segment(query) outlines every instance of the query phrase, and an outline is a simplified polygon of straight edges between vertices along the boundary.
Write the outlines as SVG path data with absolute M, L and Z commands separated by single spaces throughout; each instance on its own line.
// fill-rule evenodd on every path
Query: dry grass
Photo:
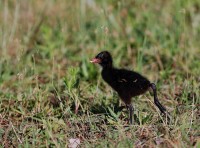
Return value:
M 0 4 L 0 99 L 0 142 L 3 147 L 67 147 L 71 138 L 79 138 L 82 147 L 200 147 L 200 106 L 200 79 L 199 75 L 200 61 L 199 39 L 200 35 L 200 4 L 198 0 L 188 1 L 175 0 L 161 1 L 155 0 L 151 1 L 102 1 L 86 0 L 74 1 L 70 0 L 65 2 L 60 0 L 55 1 L 25 0 L 17 1 L 2 0 Z M 153 104 L 151 95 L 147 94 L 134 99 L 133 103 L 136 109 L 134 125 L 128 127 L 127 113 L 126 109 L 122 109 L 123 104 L 118 98 L 117 94 L 101 80 L 99 68 L 90 64 L 88 61 L 101 50 L 106 50 L 112 51 L 116 66 L 123 67 L 136 70 L 146 75 L 149 79 L 157 84 L 161 102 L 166 106 L 172 117 L 172 121 L 168 126 Z

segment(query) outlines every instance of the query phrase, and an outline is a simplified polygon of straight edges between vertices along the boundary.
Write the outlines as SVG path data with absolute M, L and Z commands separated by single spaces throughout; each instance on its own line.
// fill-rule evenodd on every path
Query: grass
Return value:
M 80 138 L 80 147 L 200 147 L 200 107 L 200 79 L 199 75 L 200 63 L 200 45 L 199 41 L 200 35 L 200 23 L 199 19 L 200 11 L 200 4 L 198 0 L 188 1 L 175 0 L 161 1 L 157 0 L 149 1 L 144 0 L 126 1 L 122 0 L 118 1 L 111 0 L 96 1 L 92 0 L 68 1 L 55 0 L 43 1 L 35 0 L 7 1 L 0 1 L 0 120 L 0 142 L 3 147 L 68 147 L 70 138 Z M 133 99 L 133 104 L 135 108 L 135 120 L 134 125 L 128 127 L 128 114 L 126 110 L 119 107 L 124 105 L 119 99 L 116 93 L 108 85 L 104 83 L 100 75 L 100 68 L 89 63 L 89 60 L 102 50 L 107 50 L 111 52 L 116 66 L 138 71 L 157 84 L 159 98 L 172 116 L 172 122 L 168 125 L 164 122 L 153 102 L 152 96 L 148 93 Z

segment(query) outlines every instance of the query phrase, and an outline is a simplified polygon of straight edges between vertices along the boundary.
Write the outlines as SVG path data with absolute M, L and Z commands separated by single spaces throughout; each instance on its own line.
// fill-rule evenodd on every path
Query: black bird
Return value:
M 130 118 L 130 122 L 132 125 L 132 117 L 134 109 L 131 103 L 131 98 L 145 93 L 150 87 L 153 91 L 154 97 L 154 102 L 157 107 L 158 107 L 162 114 L 167 115 L 167 111 L 166 111 L 165 107 L 162 106 L 157 97 L 156 86 L 155 84 L 150 82 L 148 79 L 136 72 L 124 69 L 117 69 L 113 67 L 113 63 L 111 54 L 107 51 L 103 51 L 98 54 L 95 58 L 90 61 L 92 63 L 97 63 L 101 65 L 103 69 L 101 73 L 103 79 L 115 90 L 126 105 L 126 106 L 129 110 L 130 114 L 129 113 Z

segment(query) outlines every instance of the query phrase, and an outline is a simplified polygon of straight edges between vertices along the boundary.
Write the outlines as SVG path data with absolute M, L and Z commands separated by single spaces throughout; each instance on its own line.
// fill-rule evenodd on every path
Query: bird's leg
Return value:
M 157 107 L 158 107 L 162 114 L 163 114 L 167 117 L 168 121 L 170 121 L 170 117 L 166 109 L 159 101 L 157 95 L 156 89 L 156 85 L 153 83 L 151 83 L 150 86 L 152 88 L 154 95 L 154 102 Z
M 133 115 L 134 109 L 132 105 L 133 104 L 126 104 L 127 110 L 129 110 L 129 114 L 130 124 L 133 124 Z
M 156 85 L 153 83 L 151 83 L 150 86 L 152 88 L 154 96 L 154 102 L 157 107 L 158 107 L 162 114 L 163 112 L 163 115 L 166 111 L 165 107 L 163 107 L 159 101 L 157 96 Z
M 126 106 L 127 110 L 129 110 L 129 105 L 127 103 Z

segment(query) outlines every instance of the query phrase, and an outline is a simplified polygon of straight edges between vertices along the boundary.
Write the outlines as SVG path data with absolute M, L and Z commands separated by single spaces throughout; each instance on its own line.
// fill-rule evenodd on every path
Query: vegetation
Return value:
M 154 0 L 150 1 L 146 0 L 104 0 L 100 1 L 90 0 L 68 1 L 54 0 L 18 0 L 14 1 L 2 0 L 0 4 L 0 103 L 0 142 L 3 147 L 68 147 L 71 138 L 76 138 L 80 140 L 80 147 L 190 147 L 200 147 L 200 49 L 200 0 L 194 0 Z M 128 114 L 126 108 L 122 109 L 123 104 L 119 99 L 116 93 L 102 80 L 99 67 L 88 62 L 89 60 L 102 50 L 108 50 L 113 54 L 115 67 L 121 67 L 137 71 L 148 77 L 151 81 L 156 83 L 158 88 L 158 96 L 161 102 L 165 106 L 172 116 L 171 124 L 167 125 L 164 119 L 160 116 L 159 112 L 153 103 L 153 96 L 149 93 L 133 99 L 133 104 L 135 108 L 135 120 L 134 125 L 128 126 Z

